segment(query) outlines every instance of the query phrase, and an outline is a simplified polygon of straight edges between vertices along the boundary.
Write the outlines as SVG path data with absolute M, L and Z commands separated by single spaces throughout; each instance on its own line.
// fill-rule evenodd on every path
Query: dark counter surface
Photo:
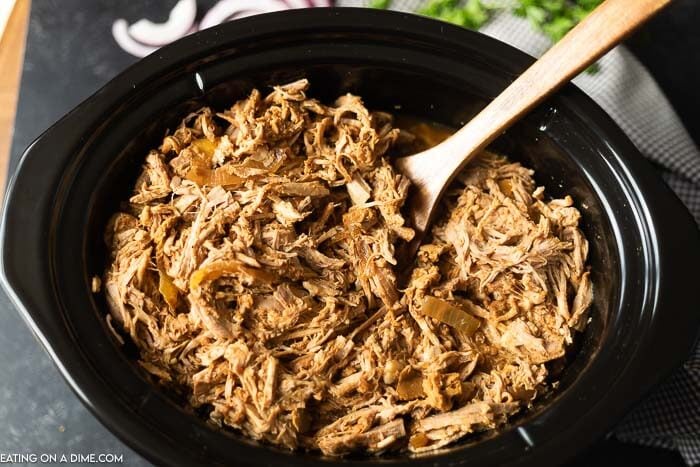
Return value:
M 131 21 L 146 16 L 162 21 L 174 0 L 139 2 L 104 0 L 83 1 L 79 0 L 33 0 L 26 53 L 11 160 L 11 172 L 15 167 L 23 149 L 48 126 L 136 59 L 118 50 L 108 32 L 114 19 L 123 17 Z M 149 465 L 143 459 L 120 442 L 95 419 L 71 391 L 4 293 L 0 292 L 0 418 L 0 453 L 82 453 L 108 453 L 123 454 L 126 465 Z M 700 115 L 698 86 L 700 81 L 700 3 L 696 0 L 678 0 L 627 43 L 632 50 L 651 71 L 677 110 L 696 142 L 700 141 Z M 684 465 L 679 455 L 672 452 L 623 444 L 613 440 L 603 440 L 573 464 L 578 466 L 593 465 L 638 465 L 661 466 Z M 155 9 L 160 12 L 161 18 L 151 12 Z

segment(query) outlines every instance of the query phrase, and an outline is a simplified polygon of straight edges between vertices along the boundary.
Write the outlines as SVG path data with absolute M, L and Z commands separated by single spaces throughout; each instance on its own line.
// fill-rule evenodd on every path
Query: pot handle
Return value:
M 670 188 L 657 177 L 658 190 L 651 191 L 654 195 L 645 197 L 648 203 L 651 220 L 647 224 L 651 230 L 650 236 L 655 247 L 656 258 L 650 263 L 656 266 L 656 270 L 652 271 L 657 278 L 652 316 L 649 320 L 648 339 L 639 349 L 639 358 L 634 359 L 638 365 L 646 369 L 646 374 L 650 375 L 650 386 L 660 378 L 659 374 L 669 374 L 687 360 L 700 338 L 700 288 L 697 277 L 697 268 L 700 263 L 700 232 L 696 221 L 686 207 Z M 652 184 L 652 180 L 649 176 L 648 184 Z
M 37 287 L 37 283 L 50 284 L 51 280 L 48 247 L 52 233 L 50 228 L 55 193 L 61 189 L 59 185 L 67 164 L 83 142 L 84 128 L 78 124 L 91 104 L 87 101 L 53 125 L 35 140 L 24 152 L 7 188 L 0 228 L 2 239 L 0 246 L 0 273 L 3 285 L 22 315 L 50 352 L 47 341 L 43 337 L 47 328 L 52 328 L 60 324 L 60 320 L 50 319 L 45 314 L 57 308 L 49 286 Z M 27 310 L 37 311 L 30 315 Z

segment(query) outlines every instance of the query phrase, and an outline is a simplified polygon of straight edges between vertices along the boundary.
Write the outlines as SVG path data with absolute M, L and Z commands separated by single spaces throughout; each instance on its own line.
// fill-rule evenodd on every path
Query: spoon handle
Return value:
M 442 182 L 449 180 L 477 154 L 512 124 L 555 91 L 593 63 L 672 0 L 606 0 L 541 57 L 477 115 L 450 138 L 440 145 L 440 164 L 433 164 L 431 178 L 440 179 L 435 171 L 443 172 Z

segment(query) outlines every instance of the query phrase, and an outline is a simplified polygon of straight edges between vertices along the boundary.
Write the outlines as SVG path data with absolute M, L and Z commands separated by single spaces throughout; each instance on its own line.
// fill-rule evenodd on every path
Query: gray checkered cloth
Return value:
M 646 157 L 656 163 L 664 179 L 686 205 L 700 224 L 700 153 L 668 101 L 650 74 L 625 47 L 617 47 L 600 60 L 601 71 L 595 75 L 583 74 L 573 81 L 590 96 L 613 118 Z M 692 358 L 668 380 L 659 387 L 618 425 L 612 434 L 622 441 L 678 450 L 688 465 L 700 464 L 700 346 Z M 504 13 L 483 27 L 482 32 L 508 43 L 534 56 L 540 56 L 549 46 L 549 41 L 530 26 L 526 21 Z M 419 0 L 393 0 L 392 8 L 404 11 L 414 11 L 423 3 Z M 337 0 L 337 6 L 365 6 L 367 2 L 360 0 Z

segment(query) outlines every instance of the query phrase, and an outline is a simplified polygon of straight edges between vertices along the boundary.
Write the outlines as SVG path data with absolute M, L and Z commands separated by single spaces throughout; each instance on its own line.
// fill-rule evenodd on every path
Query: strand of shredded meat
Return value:
M 570 197 L 546 201 L 527 168 L 487 152 L 469 166 L 445 200 L 441 217 L 419 252 L 407 288 L 397 290 L 395 250 L 414 236 L 401 214 L 410 183 L 393 169 L 386 152 L 408 134 L 392 127 L 391 115 L 369 112 L 358 97 L 346 94 L 329 107 L 305 96 L 309 84 L 304 80 L 277 87 L 265 98 L 257 90 L 221 114 L 205 108 L 189 116 L 148 155 L 130 200 L 110 221 L 105 236 L 110 257 L 102 281 L 110 311 L 107 324 L 130 338 L 140 350 L 139 365 L 161 384 L 178 392 L 217 425 L 235 428 L 248 437 L 292 449 L 319 450 L 328 455 L 408 449 L 415 452 L 434 450 L 472 433 L 496 428 L 551 388 L 550 362 L 561 362 L 575 330 L 583 329 L 592 294 L 586 263 L 587 242 L 578 227 L 580 215 Z

